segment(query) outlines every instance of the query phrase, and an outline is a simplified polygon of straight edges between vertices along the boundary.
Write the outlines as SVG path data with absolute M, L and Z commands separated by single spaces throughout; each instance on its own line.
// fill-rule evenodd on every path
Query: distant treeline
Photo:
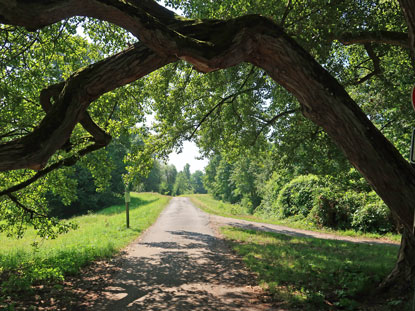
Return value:
M 75 194 L 76 199 L 71 201 L 66 204 L 60 195 L 49 193 L 47 197 L 50 212 L 50 216 L 61 218 L 68 218 L 76 215 L 80 215 L 100 210 L 115 204 L 122 204 L 125 185 L 122 176 L 126 173 L 125 169 L 126 165 L 123 160 L 128 148 L 119 142 L 114 142 L 107 149 L 103 155 L 105 159 L 107 172 L 100 171 L 96 172 L 88 165 L 81 163 L 75 165 L 75 174 L 66 177 L 72 180 L 73 186 L 72 190 Z M 189 193 L 208 193 L 205 189 L 202 181 L 204 174 L 200 171 L 191 173 L 189 164 L 185 165 L 183 171 L 178 172 L 174 165 L 166 165 L 155 159 L 152 169 L 147 177 L 136 178 L 129 189 L 140 192 L 156 192 L 168 195 L 179 195 Z
M 185 165 L 182 171 L 178 172 L 175 166 L 155 160 L 148 176 L 136 178 L 130 186 L 131 190 L 141 192 L 155 192 L 174 196 L 195 193 L 210 193 L 215 199 L 237 204 L 247 213 L 260 215 L 267 218 L 287 218 L 312 223 L 317 226 L 345 230 L 352 229 L 360 231 L 382 233 L 400 230 L 399 226 L 393 219 L 389 209 L 356 171 L 352 168 L 344 166 L 339 170 L 339 166 L 331 167 L 329 161 L 322 159 L 322 163 L 307 166 L 299 161 L 287 161 L 284 166 L 275 166 L 272 158 L 257 154 L 252 156 L 246 155 L 235 157 L 231 161 L 219 153 L 211 157 L 205 173 L 198 171 L 191 173 L 189 164 Z M 99 161 L 106 161 L 105 172 L 94 169 L 89 162 L 76 164 L 74 175 L 66 177 L 73 180 L 73 191 L 77 198 L 66 204 L 58 194 L 48 194 L 51 217 L 66 218 L 99 210 L 114 204 L 122 204 L 125 187 L 122 177 L 126 172 L 123 159 L 127 152 L 126 145 L 116 141 L 108 147 L 105 154 L 101 156 L 97 155 Z
M 190 165 L 186 164 L 183 169 L 183 171 L 177 172 L 176 166 L 172 165 L 164 164 L 157 160 L 155 160 L 152 168 L 147 178 L 144 179 L 133 188 L 137 191 L 156 192 L 163 194 L 176 196 L 178 195 L 185 194 L 198 193 L 203 194 L 207 192 L 203 184 L 203 178 L 204 174 L 199 169 L 192 174 L 190 171 Z

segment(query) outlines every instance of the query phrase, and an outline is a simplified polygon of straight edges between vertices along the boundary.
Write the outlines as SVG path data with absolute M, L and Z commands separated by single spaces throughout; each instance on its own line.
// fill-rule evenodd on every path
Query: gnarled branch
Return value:
M 160 57 L 140 43 L 138 43 L 117 54 L 93 65 L 87 67 L 75 73 L 64 84 L 59 84 L 44 92 L 41 97 L 42 104 L 48 111 L 45 117 L 37 128 L 31 133 L 26 136 L 16 140 L 0 144 L 0 170 L 6 170 L 24 168 L 42 169 L 46 164 L 47 160 L 68 140 L 75 125 L 81 121 L 88 131 L 103 145 L 109 141 L 109 136 L 92 122 L 85 114 L 87 108 L 91 102 L 103 94 L 114 89 L 134 81 L 176 59 L 174 56 L 166 57 Z M 55 95 L 55 104 L 51 107 L 49 99 Z M 62 86 L 61 92 L 56 96 Z
M 411 0 L 399 0 L 400 6 L 403 12 L 408 26 L 409 40 L 408 40 L 411 53 L 412 61 L 412 65 L 415 71 L 415 1 Z
M 355 33 L 351 32 L 349 33 L 345 33 L 335 38 L 345 45 L 358 44 L 362 44 L 375 43 L 393 45 L 400 46 L 404 48 L 409 48 L 408 34 L 399 32 L 391 31 L 364 31 Z

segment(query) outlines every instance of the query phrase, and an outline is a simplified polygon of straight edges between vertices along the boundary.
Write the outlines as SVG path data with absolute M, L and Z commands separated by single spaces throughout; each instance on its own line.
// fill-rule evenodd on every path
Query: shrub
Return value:
M 337 217 L 336 213 L 339 205 L 335 194 L 328 188 L 322 188 L 315 192 L 315 196 L 313 202 L 313 207 L 308 216 L 308 219 L 312 221 L 315 224 L 320 227 L 329 227 L 333 228 L 337 227 Z
M 361 208 L 356 211 L 353 216 L 352 227 L 356 230 L 365 232 L 382 233 L 390 232 L 395 230 L 393 221 L 391 213 L 387 206 L 378 198 L 377 202 L 372 202 L 365 205 Z
M 243 197 L 240 204 L 247 213 L 252 214 L 254 213 L 255 207 L 251 200 L 248 196 L 243 196 Z
M 361 193 L 353 191 L 341 192 L 335 192 L 329 188 L 322 188 L 317 191 L 313 203 L 313 208 L 308 217 L 312 222 L 321 227 L 326 227 L 345 230 L 353 227 L 352 223 L 354 220 L 354 214 L 365 206 L 372 198 L 372 196 L 365 193 Z M 380 200 L 377 197 L 376 200 Z
M 301 175 L 292 180 L 282 188 L 278 196 L 277 202 L 277 206 L 279 210 L 282 217 L 288 217 L 298 215 L 305 217 L 309 214 L 313 206 L 314 195 L 316 191 L 320 188 L 322 183 L 317 176 L 313 175 Z
M 276 208 L 275 208 L 278 195 L 280 191 L 283 187 L 289 180 L 285 175 L 282 175 L 276 172 L 274 172 L 271 177 L 271 178 L 266 181 L 265 185 L 261 185 L 261 187 L 258 187 L 258 191 L 262 197 L 262 200 L 259 206 L 255 209 L 255 213 L 264 216 L 275 216 Z

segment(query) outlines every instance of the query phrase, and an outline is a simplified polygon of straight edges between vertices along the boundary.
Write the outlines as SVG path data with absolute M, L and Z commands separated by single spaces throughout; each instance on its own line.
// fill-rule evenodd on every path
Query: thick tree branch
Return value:
M 415 1 L 411 0 L 399 0 L 400 6 L 403 11 L 408 27 L 409 39 L 408 41 L 412 59 L 412 65 L 415 71 Z
M 94 144 L 89 146 L 81 150 L 76 154 L 68 158 L 59 161 L 39 171 L 35 175 L 20 183 L 2 191 L 0 191 L 0 197 L 4 195 L 10 196 L 14 192 L 18 191 L 28 186 L 54 170 L 58 169 L 65 166 L 68 167 L 75 165 L 79 159 L 87 154 L 105 147 L 106 146 L 98 143 Z
M 400 46 L 404 48 L 409 48 L 408 34 L 399 32 L 389 31 L 366 31 L 368 32 L 345 33 L 335 38 L 343 44 L 345 45 L 358 44 L 362 44 L 375 43 L 393 45 Z
M 92 119 L 87 111 L 85 111 L 79 122 L 87 132 L 89 132 L 93 137 L 95 142 L 104 146 L 108 145 L 111 140 L 111 136 L 101 129 Z M 53 107 L 50 100 L 53 97 L 55 102 L 57 102 L 60 94 L 64 88 L 65 84 L 64 82 L 58 84 L 52 85 L 45 89 L 41 91 L 40 98 L 40 102 L 42 107 L 45 111 L 47 113 L 51 111 Z
M 0 144 L 0 170 L 27 168 L 40 169 L 44 167 L 47 161 L 69 138 L 76 123 L 82 120 L 88 131 L 104 146 L 110 137 L 85 116 L 85 112 L 90 103 L 103 94 L 114 89 L 134 81 L 176 59 L 174 56 L 168 57 L 160 57 L 140 43 L 138 43 L 107 59 L 85 68 L 75 73 L 65 82 L 62 90 L 49 111 L 38 127 L 31 133 L 20 139 L 2 144 Z M 42 105 L 48 109 L 51 107 L 50 98 L 56 95 L 62 85 L 60 83 L 44 93 L 41 98 Z

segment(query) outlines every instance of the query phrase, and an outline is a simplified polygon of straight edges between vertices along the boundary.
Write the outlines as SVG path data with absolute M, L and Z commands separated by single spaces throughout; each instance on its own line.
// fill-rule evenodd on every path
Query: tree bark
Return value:
M 408 34 L 399 32 L 387 31 L 367 31 L 369 32 L 349 33 L 345 33 L 335 38 L 339 40 L 342 44 L 346 45 L 357 44 L 376 43 L 392 45 L 400 46 L 404 48 L 409 48 Z
M 412 65 L 415 71 L 415 2 L 412 0 L 399 0 L 400 5 L 402 9 L 408 26 L 409 42 L 409 47 L 411 51 Z
M 302 48 L 296 42 L 286 35 L 280 27 L 270 20 L 257 15 L 246 16 L 227 21 L 213 20 L 190 20 L 179 18 L 151 1 L 81 0 L 51 1 L 12 1 L 0 0 L 5 3 L 0 9 L 0 22 L 23 26 L 34 29 L 74 15 L 84 15 L 98 18 L 112 22 L 132 32 L 151 50 L 139 45 L 73 75 L 66 83 L 57 103 L 35 132 L 22 139 L 0 146 L 0 170 L 22 168 L 31 165 L 42 165 L 68 138 L 74 126 L 91 101 L 108 91 L 132 81 L 178 58 L 188 61 L 201 71 L 207 72 L 235 65 L 241 62 L 249 62 L 264 69 L 274 80 L 296 96 L 305 116 L 324 129 L 390 208 L 393 214 L 404 227 L 405 232 L 399 260 L 393 275 L 407 275 L 414 279 L 413 265 L 407 255 L 413 253 L 413 226 L 415 182 L 415 171 L 396 149 L 369 120 L 340 84 Z M 409 24 L 410 47 L 413 47 L 413 2 L 409 0 L 400 0 Z
M 403 233 L 397 261 L 393 270 L 387 277 L 380 285 L 380 290 L 387 290 L 391 288 L 402 291 L 406 291 L 414 286 L 415 264 L 415 239 L 414 232 L 404 229 Z

